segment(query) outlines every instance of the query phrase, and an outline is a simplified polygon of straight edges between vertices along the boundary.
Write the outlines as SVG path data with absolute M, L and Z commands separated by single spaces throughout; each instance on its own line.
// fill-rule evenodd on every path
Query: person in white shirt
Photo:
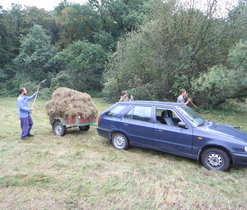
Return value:
M 178 98 L 177 99 L 177 103 L 182 103 L 186 105 L 191 102 L 191 99 L 189 98 L 187 98 L 187 91 L 185 89 L 181 89 L 180 92 L 180 94 Z

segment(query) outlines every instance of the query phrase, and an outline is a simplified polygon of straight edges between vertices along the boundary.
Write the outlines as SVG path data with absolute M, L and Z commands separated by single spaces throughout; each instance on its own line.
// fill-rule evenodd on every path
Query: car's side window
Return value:
M 115 107 L 111 110 L 109 111 L 104 115 L 111 117 L 115 117 L 122 111 L 126 108 L 126 106 L 120 105 Z
M 171 118 L 174 120 L 179 120 L 180 122 L 180 119 L 177 114 L 173 111 L 169 112 L 171 113 Z
M 133 118 L 133 112 L 135 107 L 134 106 L 131 110 L 124 115 L 124 118 L 131 119 Z
M 182 121 L 181 120 L 173 110 L 162 108 L 156 108 L 156 122 L 158 123 L 167 125 L 172 126 L 178 126 L 178 123 Z
M 137 120 L 143 121 L 150 122 L 151 120 L 152 107 L 138 106 L 133 107 L 127 114 L 125 114 L 124 118 L 132 119 Z

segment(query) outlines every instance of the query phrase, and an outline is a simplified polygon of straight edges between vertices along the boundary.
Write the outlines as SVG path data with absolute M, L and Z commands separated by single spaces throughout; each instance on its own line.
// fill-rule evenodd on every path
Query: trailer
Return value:
M 60 136 L 64 136 L 69 128 L 78 127 L 82 131 L 87 131 L 89 130 L 91 125 L 93 126 L 97 126 L 97 118 L 93 118 L 85 119 L 82 117 L 82 114 L 77 114 L 71 117 L 57 117 L 53 119 L 51 123 L 52 127 L 53 130 L 55 134 Z

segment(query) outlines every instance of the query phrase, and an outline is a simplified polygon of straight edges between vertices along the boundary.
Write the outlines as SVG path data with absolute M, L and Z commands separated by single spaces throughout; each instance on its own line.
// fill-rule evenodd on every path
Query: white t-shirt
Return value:
M 181 94 L 177 99 L 177 103 L 185 103 L 185 100 L 183 96 Z

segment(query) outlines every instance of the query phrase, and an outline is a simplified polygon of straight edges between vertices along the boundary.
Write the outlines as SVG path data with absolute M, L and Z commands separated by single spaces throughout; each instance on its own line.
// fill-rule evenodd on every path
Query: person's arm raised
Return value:
M 29 101 L 35 98 L 35 97 L 37 93 L 36 91 L 32 96 L 28 97 L 27 96 L 27 101 Z

